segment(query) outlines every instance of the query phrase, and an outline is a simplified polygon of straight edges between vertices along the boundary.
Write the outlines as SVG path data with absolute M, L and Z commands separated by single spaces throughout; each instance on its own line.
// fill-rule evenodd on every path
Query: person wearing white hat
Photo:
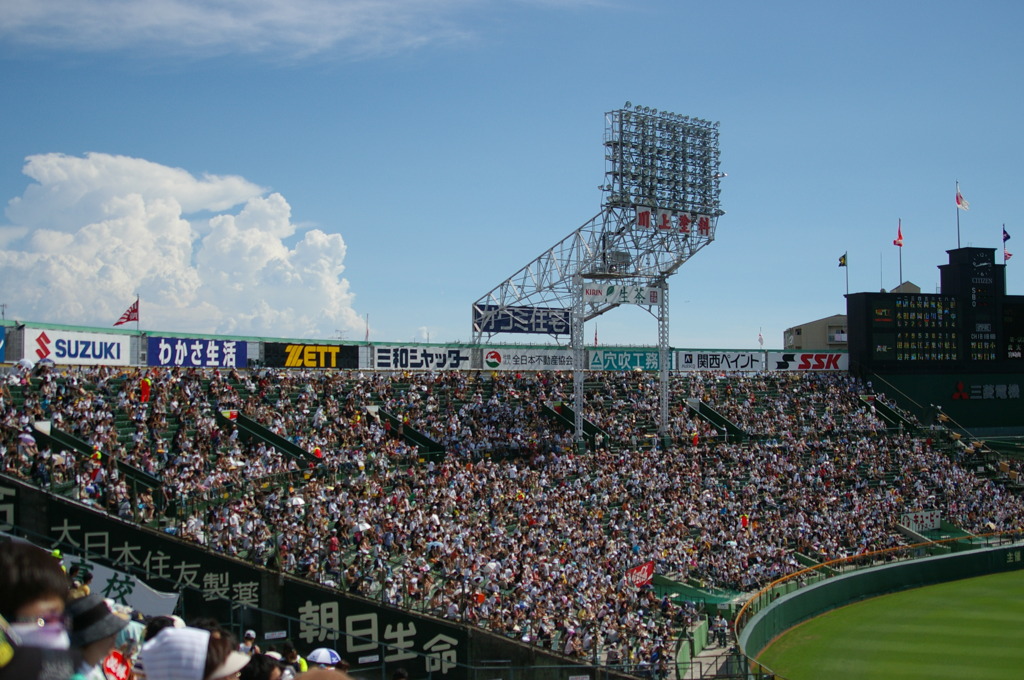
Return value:
M 261 649 L 256 643 L 256 631 L 249 629 L 244 632 L 243 638 L 243 642 L 238 645 L 237 651 L 249 655 L 257 654 L 261 653 Z
M 232 649 L 231 638 L 220 633 L 192 627 L 177 628 L 171 627 L 164 629 L 143 645 L 140 658 L 144 666 L 147 680 L 230 680 L 237 677 L 239 673 L 250 661 L 250 657 Z

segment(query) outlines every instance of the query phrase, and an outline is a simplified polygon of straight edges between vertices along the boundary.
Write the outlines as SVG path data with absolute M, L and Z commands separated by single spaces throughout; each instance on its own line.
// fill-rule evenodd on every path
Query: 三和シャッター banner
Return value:
M 471 358 L 470 350 L 466 348 L 438 346 L 373 346 L 373 368 L 383 370 L 446 370 L 469 369 Z

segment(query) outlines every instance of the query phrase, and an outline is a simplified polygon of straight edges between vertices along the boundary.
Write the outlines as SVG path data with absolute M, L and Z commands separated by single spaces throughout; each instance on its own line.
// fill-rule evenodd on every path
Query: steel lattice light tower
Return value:
M 473 303 L 473 338 L 478 345 L 500 333 L 541 333 L 557 337 L 568 334 L 574 353 L 574 409 L 577 441 L 583 434 L 584 323 L 622 304 L 638 304 L 657 316 L 661 399 L 660 430 L 667 433 L 669 349 L 668 277 L 693 255 L 714 240 L 720 210 L 720 164 L 718 123 L 638 106 L 627 103 L 623 108 L 605 114 L 605 179 L 601 212 Z

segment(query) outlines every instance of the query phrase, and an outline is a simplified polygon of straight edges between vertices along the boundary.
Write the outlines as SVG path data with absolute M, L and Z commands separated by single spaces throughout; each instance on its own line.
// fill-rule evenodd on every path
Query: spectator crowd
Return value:
M 946 520 L 972 533 L 1018 528 L 1024 515 L 1022 499 L 972 470 L 968 448 L 938 446 L 930 429 L 917 434 L 886 425 L 862 396 L 869 388 L 844 373 L 674 374 L 668 436 L 659 436 L 657 376 L 636 372 L 588 373 L 585 417 L 600 429 L 590 450 L 579 450 L 565 424 L 547 414 L 571 399 L 570 373 L 397 372 L 82 368 L 43 367 L 32 372 L 14 370 L 0 389 L 4 471 L 135 521 L 153 524 L 206 547 L 355 594 L 460 620 L 582 659 L 658 664 L 702 615 L 692 604 L 659 597 L 628 582 L 626 570 L 650 560 L 659 574 L 710 590 L 752 591 L 802 568 L 801 560 L 826 561 L 906 544 L 896 525 L 904 512 L 938 508 Z M 216 418 L 217 412 L 239 412 L 309 453 L 297 457 Z M 89 444 L 91 455 L 39 446 L 32 426 L 43 420 Z M 746 439 L 731 438 L 688 406 L 700 401 L 748 434 Z M 404 436 L 408 428 L 443 445 L 446 456 L 426 459 Z M 128 483 L 129 467 L 159 480 L 153 490 Z

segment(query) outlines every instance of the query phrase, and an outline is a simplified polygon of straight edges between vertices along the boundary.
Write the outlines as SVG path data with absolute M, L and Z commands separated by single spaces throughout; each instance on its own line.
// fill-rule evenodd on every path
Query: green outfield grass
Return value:
M 1024 571 L 1014 571 L 915 589 L 847 605 L 797 626 L 776 639 L 757 660 L 787 680 L 920 679 L 937 680 L 952 679 L 1017 680 L 1024 677 Z

